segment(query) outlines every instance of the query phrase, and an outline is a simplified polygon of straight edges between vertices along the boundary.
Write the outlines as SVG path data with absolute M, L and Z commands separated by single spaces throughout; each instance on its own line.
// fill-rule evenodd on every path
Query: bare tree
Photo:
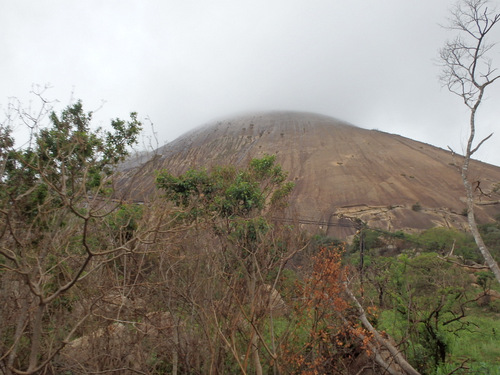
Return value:
M 500 20 L 500 13 L 488 7 L 488 0 L 461 0 L 452 10 L 447 28 L 458 32 L 455 39 L 448 41 L 440 51 L 440 58 L 443 68 L 440 80 L 449 91 L 461 97 L 470 112 L 469 125 L 469 135 L 461 167 L 461 176 L 466 192 L 466 196 L 469 226 L 478 247 L 488 266 L 495 275 L 496 279 L 500 282 L 500 269 L 480 235 L 475 218 L 474 207 L 474 193 L 473 184 L 470 177 L 470 162 L 472 157 L 477 151 L 493 134 L 489 135 L 478 142 L 475 140 L 477 111 L 483 100 L 486 89 L 500 78 L 497 70 L 488 54 L 496 44 L 487 41 L 492 29 Z

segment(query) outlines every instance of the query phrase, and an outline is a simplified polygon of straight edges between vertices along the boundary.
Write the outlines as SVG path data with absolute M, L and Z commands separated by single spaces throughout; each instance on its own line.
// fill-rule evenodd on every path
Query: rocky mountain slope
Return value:
M 153 191 L 154 170 L 165 168 L 175 173 L 181 173 L 190 168 L 230 164 L 243 165 L 252 158 L 274 153 L 279 163 L 288 171 L 290 179 L 296 183 L 289 208 L 283 219 L 298 221 L 309 230 L 319 229 L 330 235 L 345 237 L 355 232 L 354 218 L 359 218 L 372 227 L 390 230 L 418 230 L 440 225 L 465 228 L 464 205 L 464 192 L 457 166 L 460 160 L 448 151 L 393 134 L 359 128 L 333 118 L 311 113 L 287 112 L 271 112 L 245 115 L 208 124 L 191 131 L 158 150 L 150 161 L 125 171 L 123 183 L 132 188 L 131 193 L 135 199 L 146 199 Z M 470 169 L 474 180 L 479 182 L 482 192 L 490 191 L 500 180 L 500 167 L 474 161 Z M 478 209 L 479 221 L 488 221 L 500 212 L 500 205 L 480 205 Z M 477 188 L 478 200 L 488 200 Z

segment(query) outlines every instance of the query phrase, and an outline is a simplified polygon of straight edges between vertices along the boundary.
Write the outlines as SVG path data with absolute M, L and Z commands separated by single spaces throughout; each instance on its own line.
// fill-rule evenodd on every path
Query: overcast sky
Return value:
M 49 84 L 53 87 L 46 95 L 65 105 L 74 97 L 81 98 L 89 111 L 98 108 L 103 99 L 107 103 L 96 114 L 97 124 L 106 124 L 111 117 L 126 117 L 130 111 L 137 111 L 142 118 L 149 117 L 154 124 L 160 146 L 188 130 L 212 120 L 254 110 L 290 110 L 315 112 L 335 117 L 361 127 L 395 133 L 444 148 L 449 146 L 460 152 L 467 134 L 467 113 L 460 99 L 441 87 L 437 79 L 440 70 L 436 62 L 438 50 L 453 34 L 441 28 L 454 1 L 442 0 L 88 0 L 3 0 L 0 12 L 0 104 L 3 111 L 12 95 L 26 102 L 33 84 Z M 480 159 L 500 166 L 500 82 L 489 93 L 480 113 L 479 136 L 497 132 L 477 155 Z M 491 55 L 500 65 L 500 48 Z M 493 37 L 500 42 L 500 29 Z

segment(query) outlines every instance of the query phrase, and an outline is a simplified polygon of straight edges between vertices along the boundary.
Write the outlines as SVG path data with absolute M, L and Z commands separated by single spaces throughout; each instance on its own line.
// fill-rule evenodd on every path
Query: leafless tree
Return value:
M 455 39 L 448 41 L 440 51 L 440 60 L 443 68 L 440 80 L 449 91 L 461 97 L 470 112 L 469 125 L 469 135 L 461 166 L 461 176 L 465 188 L 468 214 L 468 223 L 477 245 L 488 266 L 495 275 L 496 279 L 500 282 L 500 269 L 480 235 L 475 218 L 474 205 L 474 193 L 473 182 L 470 176 L 470 166 L 471 158 L 477 151 L 493 134 L 489 135 L 478 142 L 476 138 L 476 126 L 477 112 L 483 100 L 486 89 L 500 78 L 498 71 L 489 55 L 496 44 L 487 40 L 492 30 L 500 20 L 500 13 L 496 13 L 495 9 L 489 8 L 489 0 L 462 0 L 452 9 L 447 28 L 457 32 Z

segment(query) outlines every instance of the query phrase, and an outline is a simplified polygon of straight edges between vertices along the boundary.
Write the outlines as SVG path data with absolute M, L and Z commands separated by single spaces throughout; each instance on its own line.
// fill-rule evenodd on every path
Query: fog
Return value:
M 269 110 L 287 110 L 316 112 L 341 119 L 360 127 L 394 133 L 444 148 L 448 146 L 461 153 L 467 136 L 468 114 L 461 100 L 439 85 L 438 49 L 455 34 L 439 26 L 445 23 L 452 1 L 354 0 L 350 1 L 260 0 L 109 1 L 17 0 L 3 3 L 0 15 L 0 49 L 2 56 L 0 63 L 0 109 L 6 111 L 11 96 L 29 104 L 32 85 L 51 85 L 46 96 L 60 101 L 55 108 L 61 108 L 76 98 L 81 98 L 87 110 L 99 109 L 95 116 L 97 125 L 105 125 L 112 117 L 126 117 L 132 110 L 153 123 L 156 134 L 153 144 L 163 145 L 188 130 L 207 122 L 242 112 Z M 490 90 L 479 113 L 478 138 L 483 137 L 499 128 L 500 89 L 500 83 Z M 500 132 L 486 143 L 476 156 L 484 161 L 500 166 Z M 500 65 L 500 51 L 497 47 L 491 55 Z M 500 30 L 496 30 L 492 40 L 500 41 Z M 153 135 L 148 124 L 147 133 Z

